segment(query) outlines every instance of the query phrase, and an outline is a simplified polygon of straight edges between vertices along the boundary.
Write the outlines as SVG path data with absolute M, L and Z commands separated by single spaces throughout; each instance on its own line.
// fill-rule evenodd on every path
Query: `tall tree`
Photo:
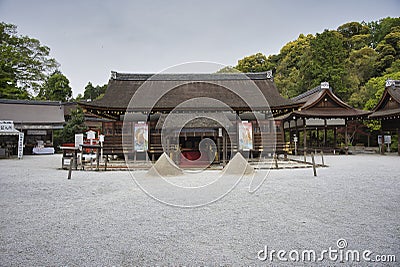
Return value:
M 83 97 L 84 100 L 90 99 L 92 100 L 101 98 L 104 94 L 106 90 L 107 86 L 107 84 L 105 84 L 101 86 L 100 85 L 94 86 L 93 85 L 91 82 L 87 82 L 89 83 L 86 85 Z
M 256 54 L 245 57 L 243 59 L 239 60 L 237 65 L 235 68 L 240 71 L 246 73 L 257 72 L 261 72 L 269 70 L 271 70 L 274 66 L 270 63 L 265 55 L 261 53 L 256 53 Z
M 275 81 L 282 94 L 286 97 L 293 97 L 304 92 L 304 91 L 308 90 L 310 85 L 309 82 L 302 79 L 302 74 L 299 70 L 303 68 L 302 64 L 309 61 L 305 57 L 309 56 L 310 45 L 310 41 L 315 37 L 311 34 L 306 36 L 301 33 L 297 40 L 287 43 L 280 51 L 280 58 L 279 62 L 276 67 Z
M 47 79 L 41 88 L 38 97 L 39 99 L 43 99 L 55 101 L 59 101 L 66 102 L 70 100 L 72 96 L 72 90 L 70 86 L 69 85 L 69 81 L 67 77 L 60 72 L 56 71 L 50 76 Z
M 77 108 L 77 109 L 71 111 L 71 116 L 62 130 L 55 132 L 54 140 L 55 146 L 60 145 L 64 143 L 73 143 L 75 139 L 75 134 L 84 133 L 87 129 L 86 125 L 85 124 L 85 119 L 84 114 L 81 108 Z
M 345 81 L 343 78 L 347 75 L 345 62 L 348 56 L 348 52 L 344 46 L 344 38 L 339 32 L 326 30 L 320 34 L 316 34 L 316 37 L 310 41 L 310 56 L 306 58 L 307 62 L 303 62 L 303 67 L 301 70 L 306 80 L 312 81 L 313 86 L 319 85 L 322 81 L 328 81 L 335 90 L 338 95 L 346 100 L 349 96 L 349 92 L 347 90 Z
M 27 98 L 30 93 L 38 92 L 41 85 L 45 80 L 47 75 L 52 72 L 57 68 L 58 64 L 55 60 L 49 56 L 50 48 L 41 44 L 39 40 L 25 36 L 17 35 L 17 26 L 0 22 L 0 95 L 10 98 Z

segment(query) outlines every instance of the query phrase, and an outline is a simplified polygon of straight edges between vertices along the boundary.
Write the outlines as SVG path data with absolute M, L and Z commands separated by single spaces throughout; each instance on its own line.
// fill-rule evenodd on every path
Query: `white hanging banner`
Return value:
M 252 124 L 251 122 L 243 121 L 241 122 L 239 122 L 239 130 L 238 128 L 239 134 L 239 149 L 244 151 L 248 151 L 252 149 L 253 149 L 253 139 L 252 128 Z
M 24 139 L 24 133 L 22 132 L 19 133 L 18 142 L 18 159 L 22 159 L 23 155 L 23 151 Z
M 134 147 L 136 151 L 140 152 L 147 151 L 148 149 L 148 127 L 147 123 L 141 122 L 139 122 L 134 124 Z

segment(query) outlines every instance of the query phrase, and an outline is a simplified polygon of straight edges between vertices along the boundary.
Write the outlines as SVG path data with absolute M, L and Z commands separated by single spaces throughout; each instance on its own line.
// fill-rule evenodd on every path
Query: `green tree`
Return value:
M 342 25 L 338 27 L 337 31 L 344 37 L 344 44 L 346 48 L 350 50 L 353 49 L 359 49 L 365 46 L 369 45 L 372 39 L 372 35 L 370 34 L 370 30 L 368 26 L 364 24 L 357 22 L 350 22 Z
M 261 53 L 258 53 L 253 55 L 242 58 L 244 59 L 239 60 L 237 65 L 235 68 L 240 71 L 245 73 L 260 72 L 270 70 L 274 68 L 273 64 L 269 61 L 265 55 Z
M 371 78 L 365 85 L 367 91 L 369 95 L 369 98 L 364 107 L 367 110 L 371 110 L 375 108 L 381 98 L 383 93 L 385 89 L 385 86 L 386 80 L 390 79 L 395 80 L 400 80 L 400 71 L 395 71 L 397 72 L 389 73 L 379 77 Z
M 32 92 L 37 92 L 49 73 L 53 72 L 57 68 L 58 64 L 55 60 L 49 56 L 50 50 L 47 46 L 42 45 L 39 40 L 25 36 L 17 35 L 17 26 L 0 22 L 0 96 L 10 98 L 28 98 Z
M 93 100 L 101 98 L 104 94 L 106 90 L 107 86 L 107 84 L 105 84 L 101 86 L 99 85 L 95 86 L 90 82 L 89 81 L 85 88 L 83 98 L 85 100 L 89 99 Z
M 331 86 L 335 89 L 335 93 L 340 97 L 346 101 L 350 95 L 347 89 L 347 85 L 345 77 L 347 73 L 345 63 L 348 56 L 348 52 L 344 45 L 344 38 L 339 32 L 326 30 L 320 34 L 316 34 L 316 37 L 310 41 L 310 47 L 309 56 L 304 58 L 301 71 L 305 79 L 311 82 L 312 86 L 316 86 L 325 81 L 329 82 Z
M 392 18 L 388 17 L 378 21 L 374 21 L 367 24 L 367 25 L 370 29 L 370 32 L 372 36 L 372 47 L 375 48 L 384 38 L 384 37 L 392 31 L 392 28 L 400 26 L 400 17 L 396 18 Z
M 234 67 L 232 66 L 226 66 L 222 68 L 215 73 L 239 73 L 241 72 Z
M 41 88 L 38 97 L 39 99 L 43 99 L 55 101 L 59 101 L 66 102 L 70 100 L 72 96 L 72 90 L 70 86 L 69 85 L 69 81 L 67 77 L 60 72 L 56 71 L 50 76 L 47 79 Z
M 304 92 L 304 91 L 308 90 L 310 85 L 309 81 L 304 80 L 301 71 L 299 70 L 303 68 L 303 63 L 310 61 L 304 57 L 309 57 L 310 45 L 310 41 L 315 37 L 310 34 L 306 36 L 302 34 L 300 34 L 297 40 L 287 43 L 280 51 L 279 60 L 276 66 L 275 82 L 280 90 L 281 94 L 286 97 L 293 97 Z
M 75 140 L 75 134 L 83 133 L 88 129 L 85 124 L 85 119 L 84 114 L 81 108 L 77 108 L 77 109 L 71 111 L 71 116 L 62 130 L 60 130 L 55 133 L 54 140 L 55 146 L 62 145 L 60 144 L 67 143 L 73 143 Z

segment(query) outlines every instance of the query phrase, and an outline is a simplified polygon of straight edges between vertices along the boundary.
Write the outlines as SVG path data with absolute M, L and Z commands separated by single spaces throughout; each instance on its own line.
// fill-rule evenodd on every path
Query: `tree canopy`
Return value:
M 59 101 L 66 102 L 70 100 L 72 96 L 72 90 L 70 86 L 69 85 L 69 81 L 67 77 L 60 72 L 56 71 L 50 76 L 46 79 L 45 83 L 41 86 L 40 91 L 37 98 L 54 101 Z
M 350 104 L 358 108 L 371 109 L 384 89 L 384 80 L 389 79 L 399 79 L 400 53 L 400 18 L 388 18 L 370 22 L 349 22 L 340 26 L 335 30 L 326 30 L 320 33 L 306 35 L 302 34 L 295 40 L 289 42 L 282 47 L 279 54 L 266 56 L 261 53 L 257 53 L 240 59 L 234 68 L 243 72 L 255 72 L 273 70 L 275 82 L 282 95 L 290 98 L 300 94 L 316 86 L 325 81 L 329 82 L 337 95 Z
M 17 98 L 24 99 L 32 97 L 32 94 L 36 94 L 49 75 L 57 69 L 58 65 L 55 59 L 50 57 L 50 48 L 41 44 L 39 40 L 25 36 L 18 35 L 16 26 L 2 22 L 0 24 L 0 98 Z

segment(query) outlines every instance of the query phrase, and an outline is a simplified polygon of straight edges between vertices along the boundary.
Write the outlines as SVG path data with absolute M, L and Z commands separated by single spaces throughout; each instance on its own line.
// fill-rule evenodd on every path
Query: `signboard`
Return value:
M 45 130 L 28 130 L 27 133 L 27 135 L 47 135 L 47 131 Z
M 19 133 L 18 142 L 18 159 L 22 159 L 23 155 L 24 138 L 24 133 L 22 132 Z
M 0 132 L 10 132 L 15 131 L 15 130 L 14 126 L 13 121 L 0 121 Z
M 378 143 L 379 145 L 383 144 L 383 140 L 381 139 L 383 139 L 382 136 L 383 135 L 378 135 Z
M 320 86 L 322 90 L 323 89 L 329 89 L 329 82 L 322 82 Z
M 389 86 L 395 85 L 395 84 L 394 80 L 388 80 L 390 79 L 386 80 L 385 87 L 391 87 Z
M 384 135 L 384 143 L 387 144 L 391 144 L 391 136 L 389 135 Z
M 140 152 L 147 151 L 148 149 L 148 125 L 145 123 L 135 123 L 134 126 L 134 150 Z
M 251 122 L 244 122 L 244 121 L 239 123 L 239 150 L 248 151 L 252 149 L 253 149 L 253 141 L 252 130 L 252 126 Z
M 87 132 L 86 131 L 87 137 L 87 139 L 92 140 L 96 138 L 95 136 L 96 132 L 91 130 Z
M 223 136 L 222 128 L 219 128 L 218 131 L 218 136 L 221 137 Z
M 78 146 L 83 145 L 84 141 L 84 135 L 82 134 L 75 134 L 75 147 L 80 147 Z

